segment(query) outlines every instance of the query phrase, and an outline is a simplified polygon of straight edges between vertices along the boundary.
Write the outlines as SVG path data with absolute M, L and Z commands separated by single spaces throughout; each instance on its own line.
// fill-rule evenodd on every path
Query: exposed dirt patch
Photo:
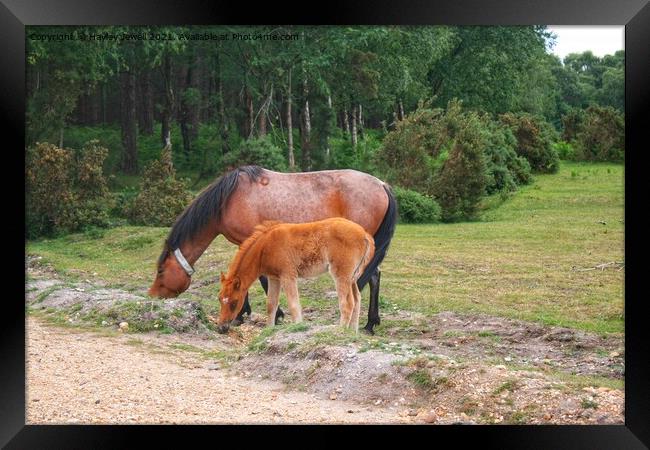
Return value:
M 136 414 L 120 414 L 124 402 L 105 407 L 99 421 L 119 423 L 261 422 L 327 422 L 504 423 L 623 423 L 624 392 L 614 387 L 624 374 L 623 337 L 604 337 L 580 331 L 482 315 L 445 312 L 429 317 L 406 311 L 391 311 L 383 315 L 381 336 L 346 336 L 337 326 L 334 312 L 304 308 L 305 323 L 266 329 L 264 316 L 254 313 L 246 323 L 222 336 L 212 330 L 209 314 L 198 303 L 184 300 L 152 301 L 136 293 L 88 282 L 67 283 L 32 268 L 29 273 L 26 300 L 30 309 L 65 319 L 64 323 L 74 326 L 88 324 L 110 331 L 114 335 L 91 338 L 98 346 L 104 338 L 112 346 L 125 346 L 137 350 L 137 358 L 124 361 L 122 367 L 139 374 L 156 372 L 155 361 L 160 355 L 171 358 L 178 369 L 166 368 L 169 382 L 184 386 L 179 392 L 167 385 L 155 385 L 155 396 L 144 402 L 137 401 L 138 394 L 153 394 L 132 380 L 134 392 L 128 396 Z M 65 337 L 76 332 L 57 328 L 53 335 L 70 345 L 45 367 L 35 366 L 31 380 L 52 402 L 79 395 L 65 352 L 83 351 L 86 338 Z M 66 421 L 42 397 L 36 402 L 40 412 L 27 416 L 40 423 L 62 423 Z M 297 396 L 289 401 L 287 409 L 274 414 L 275 400 L 266 395 L 268 390 L 280 392 L 277 386 L 284 386 Z M 235 408 L 228 417 L 208 406 L 216 394 L 207 395 L 202 389 L 219 391 L 221 407 Z M 111 376 L 95 366 L 94 390 L 112 385 Z M 120 351 L 85 362 L 90 367 L 115 357 L 126 358 Z M 213 371 L 235 377 L 211 388 Z M 269 407 L 269 414 L 249 416 L 250 397 L 259 410 Z M 94 422 L 93 407 L 72 419 Z M 207 385 L 196 389 L 189 387 L 198 372 Z M 118 324 L 127 318 L 131 326 L 122 335 Z M 201 405 L 197 416 L 187 404 Z M 42 359 L 48 350 L 34 351 Z M 136 330 L 153 332 L 131 333 Z
M 561 327 L 550 327 L 528 322 L 477 314 L 459 314 L 451 312 L 444 312 L 428 318 L 411 315 L 415 325 L 405 330 L 399 330 L 400 334 L 407 333 L 411 335 L 411 340 L 427 351 L 465 359 L 491 359 L 505 362 L 511 365 L 530 366 L 537 368 L 559 370 L 576 375 L 591 375 L 622 379 L 624 375 L 624 345 L 623 336 L 610 336 L 606 338 L 594 334 Z

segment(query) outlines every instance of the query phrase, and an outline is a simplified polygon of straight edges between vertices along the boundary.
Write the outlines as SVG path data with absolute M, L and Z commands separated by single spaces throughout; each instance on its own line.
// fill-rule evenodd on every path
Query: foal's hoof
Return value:
M 373 329 L 374 327 L 374 325 L 367 325 L 363 328 L 363 332 L 369 335 L 373 335 L 375 334 Z
M 278 309 L 277 313 L 276 311 L 275 324 L 277 325 L 282 321 L 285 315 L 282 311 Z
M 236 318 L 231 321 L 230 325 L 236 327 L 236 326 L 240 326 L 243 322 L 243 319 L 237 318 Z

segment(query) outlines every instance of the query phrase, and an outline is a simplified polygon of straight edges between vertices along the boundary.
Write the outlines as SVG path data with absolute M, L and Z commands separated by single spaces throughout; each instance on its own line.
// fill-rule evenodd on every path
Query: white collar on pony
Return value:
M 187 274 L 190 278 L 195 271 L 193 268 L 185 258 L 182 253 L 179 247 L 174 252 L 174 254 L 176 258 L 179 263 L 183 268 Z

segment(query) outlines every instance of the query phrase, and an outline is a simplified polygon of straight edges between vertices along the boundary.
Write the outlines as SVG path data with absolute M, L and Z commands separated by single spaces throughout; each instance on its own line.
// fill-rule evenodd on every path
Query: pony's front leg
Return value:
M 280 281 L 276 278 L 269 278 L 268 292 L 267 301 L 267 326 L 274 326 L 276 323 L 276 313 L 278 309 L 279 302 L 280 286 Z
M 292 278 L 290 279 L 284 279 L 282 282 L 283 288 L 287 296 L 287 300 L 290 312 L 294 323 L 302 322 L 302 314 L 298 291 L 297 282 L 297 278 Z

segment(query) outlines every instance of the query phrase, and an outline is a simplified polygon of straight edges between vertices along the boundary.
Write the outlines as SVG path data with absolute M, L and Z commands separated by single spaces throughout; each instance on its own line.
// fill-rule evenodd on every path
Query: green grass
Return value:
M 513 196 L 484 211 L 481 220 L 462 223 L 426 225 L 398 224 L 388 255 L 382 265 L 382 325 L 377 328 L 379 335 L 387 327 L 395 310 L 414 311 L 429 315 L 444 311 L 481 313 L 574 328 L 605 334 L 623 332 L 624 269 L 610 268 L 603 270 L 577 271 L 572 268 L 587 268 L 611 261 L 624 261 L 623 165 L 563 162 L 558 174 L 536 175 L 534 183 L 523 188 Z M 62 238 L 27 242 L 27 253 L 43 256 L 42 262 L 50 264 L 66 278 L 71 280 L 95 277 L 143 293 L 154 278 L 156 261 L 168 232 L 167 228 L 125 226 L 108 230 L 99 238 L 82 234 L 70 235 Z M 187 298 L 201 301 L 209 312 L 218 310 L 218 271 L 225 271 L 237 248 L 219 236 L 196 264 L 192 292 L 184 294 Z M 324 294 L 335 289 L 329 274 L 300 282 L 301 304 L 316 309 L 318 317 L 338 317 L 337 299 L 326 299 Z M 261 288 L 257 282 L 250 291 L 253 311 L 265 314 L 265 299 Z M 362 317 L 367 314 L 367 289 L 363 292 Z M 281 306 L 286 309 L 286 302 L 282 295 Z M 490 337 L 489 332 L 478 336 Z

